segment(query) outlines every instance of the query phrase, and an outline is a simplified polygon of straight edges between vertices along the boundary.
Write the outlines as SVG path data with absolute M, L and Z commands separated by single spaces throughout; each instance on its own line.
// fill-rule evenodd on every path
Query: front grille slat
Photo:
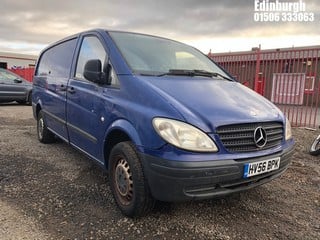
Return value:
M 224 143 L 224 146 L 227 147 L 231 147 L 235 145 L 236 144 L 238 146 L 246 146 L 251 145 L 256 146 L 250 142 L 252 141 L 246 141 L 248 142 L 243 141 L 243 142 L 238 141 L 236 142 L 230 142 Z
M 275 135 L 282 134 L 283 130 L 281 129 L 277 130 L 274 130 L 268 131 L 268 136 L 271 135 Z
M 282 140 L 282 136 L 269 137 L 268 135 L 268 142 L 277 141 Z
M 275 147 L 281 144 L 284 136 L 284 130 L 282 122 L 265 122 L 263 123 L 257 123 L 241 124 L 229 125 L 221 126 L 217 128 L 217 133 L 222 143 L 226 150 L 233 153 L 236 152 L 243 152 L 258 151 L 267 149 Z M 262 147 L 257 146 L 254 140 L 254 133 L 256 128 L 261 127 L 265 130 L 267 137 L 267 143 Z
M 227 135 L 220 138 L 220 139 L 224 140 L 228 140 L 232 141 L 230 140 L 235 140 L 239 139 L 239 135 L 236 135 L 228 136 Z M 253 135 L 241 135 L 240 137 L 243 139 L 252 139 L 253 137 Z

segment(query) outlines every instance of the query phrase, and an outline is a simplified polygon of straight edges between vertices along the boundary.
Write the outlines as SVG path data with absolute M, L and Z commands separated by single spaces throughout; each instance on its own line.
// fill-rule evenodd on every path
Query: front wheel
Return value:
M 315 156 L 320 154 L 320 135 L 316 137 L 312 144 L 309 153 L 310 151 L 310 154 Z
M 121 142 L 114 146 L 111 152 L 109 160 L 109 169 L 110 185 L 112 193 L 117 204 L 123 214 L 129 217 L 138 217 L 144 215 L 153 209 L 155 201 L 151 195 L 147 181 L 144 174 L 141 162 L 135 148 L 131 142 Z

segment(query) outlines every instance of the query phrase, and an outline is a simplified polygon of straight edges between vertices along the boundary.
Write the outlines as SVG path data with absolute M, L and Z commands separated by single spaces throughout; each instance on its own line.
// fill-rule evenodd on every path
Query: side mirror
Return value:
M 84 77 L 88 80 L 99 84 L 103 84 L 106 83 L 106 74 L 101 71 L 102 69 L 102 65 L 100 60 L 98 59 L 94 59 L 87 61 L 84 67 L 84 74 L 83 72 Z

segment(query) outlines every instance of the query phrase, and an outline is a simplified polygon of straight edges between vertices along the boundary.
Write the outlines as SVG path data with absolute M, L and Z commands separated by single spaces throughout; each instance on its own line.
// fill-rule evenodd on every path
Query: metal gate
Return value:
M 237 80 L 265 97 L 276 104 L 285 114 L 290 119 L 292 126 L 307 127 L 318 127 L 320 118 L 319 100 L 320 84 L 319 80 L 320 72 L 320 47 L 308 48 L 304 47 L 300 48 L 268 50 L 262 50 L 260 47 L 248 52 L 230 53 L 215 54 L 209 53 L 209 57 L 219 64 L 234 76 Z

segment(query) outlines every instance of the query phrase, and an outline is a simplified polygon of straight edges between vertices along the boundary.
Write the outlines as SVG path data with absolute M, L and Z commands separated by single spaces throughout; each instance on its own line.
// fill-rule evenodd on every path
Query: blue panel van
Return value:
M 164 38 L 134 33 L 96 29 L 73 35 L 51 45 L 42 51 L 39 57 L 33 82 L 32 101 L 33 113 L 37 123 L 37 133 L 39 141 L 43 143 L 50 143 L 59 137 L 91 158 L 108 172 L 110 187 L 116 203 L 123 214 L 132 217 L 144 215 L 152 209 L 156 200 L 172 202 L 219 197 L 252 188 L 265 183 L 281 175 L 288 168 L 294 145 L 289 121 L 279 109 L 266 99 L 238 82 L 223 69 L 199 51 L 187 45 Z

